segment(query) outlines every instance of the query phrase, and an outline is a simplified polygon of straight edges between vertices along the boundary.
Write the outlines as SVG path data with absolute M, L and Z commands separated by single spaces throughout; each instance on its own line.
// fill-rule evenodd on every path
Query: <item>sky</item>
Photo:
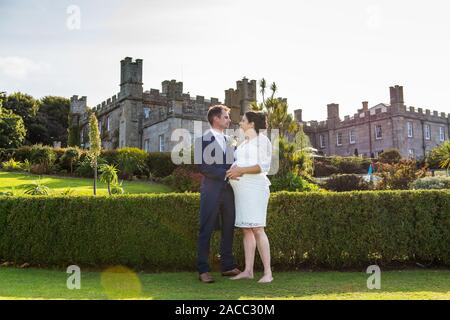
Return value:
M 94 106 L 119 92 L 120 60 L 127 56 L 144 60 L 144 90 L 160 89 L 162 81 L 174 79 L 184 82 L 184 91 L 194 96 L 216 97 L 223 102 L 225 89 L 236 87 L 236 81 L 244 77 L 276 83 L 279 89 L 277 96 L 287 98 L 290 112 L 301 107 L 304 120 L 326 120 L 326 104 L 339 103 L 341 117 L 354 114 L 363 101 L 369 101 L 369 106 L 389 102 L 389 86 L 403 85 L 406 105 L 450 113 L 450 2 L 445 0 L 416 1 L 396 0 L 343 0 L 339 1 L 327 0 L 268 1 L 264 0 L 76 0 L 0 0 L 0 91 L 28 93 L 38 98 L 48 95 L 67 96 L 88 96 L 88 105 Z

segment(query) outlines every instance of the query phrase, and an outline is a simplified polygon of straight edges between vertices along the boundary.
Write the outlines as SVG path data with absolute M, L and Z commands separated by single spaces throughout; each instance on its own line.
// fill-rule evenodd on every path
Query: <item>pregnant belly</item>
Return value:
M 230 184 L 233 188 L 241 186 L 247 186 L 252 187 L 250 186 L 259 187 L 265 187 L 263 188 L 270 186 L 270 181 L 265 174 L 244 174 L 243 176 L 239 177 L 239 180 L 236 180 L 230 179 Z

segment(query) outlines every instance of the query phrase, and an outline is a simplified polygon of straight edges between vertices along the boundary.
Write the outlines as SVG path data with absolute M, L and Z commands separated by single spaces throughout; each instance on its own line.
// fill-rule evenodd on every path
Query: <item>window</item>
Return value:
M 144 118 L 147 119 L 150 117 L 150 108 L 146 107 L 145 106 L 143 110 L 144 112 Z
M 411 138 L 413 137 L 413 126 L 412 122 L 407 122 L 407 127 L 408 137 Z
M 355 132 L 354 130 L 350 130 L 349 135 L 350 144 L 355 144 L 356 142 L 356 137 Z
M 382 139 L 382 129 L 381 125 L 376 125 L 375 130 L 375 138 L 378 139 Z
M 169 106 L 168 109 L 168 114 L 172 114 L 173 112 L 173 106 Z
M 444 127 L 440 127 L 439 134 L 441 143 L 442 142 L 445 140 L 445 134 Z
M 106 120 L 106 130 L 109 131 L 110 131 L 110 116 L 108 116 Z
M 323 134 L 320 134 L 319 138 L 320 142 L 319 140 L 320 144 L 320 148 L 325 148 L 325 138 Z
M 149 150 L 150 148 L 150 141 L 149 139 L 145 139 L 144 142 L 144 150 L 147 152 L 151 151 Z
M 415 158 L 415 154 L 414 149 L 409 149 L 408 151 L 408 155 L 410 159 L 414 159 Z
M 337 140 L 336 142 L 337 146 L 341 146 L 342 144 L 342 133 L 337 133 Z
M 430 140 L 431 138 L 431 130 L 430 125 L 425 125 L 425 138 L 426 140 Z
M 164 135 L 159 135 L 159 152 L 164 152 L 165 148 L 164 139 Z
M 102 134 L 102 122 L 100 119 L 98 122 L 98 129 L 100 134 Z

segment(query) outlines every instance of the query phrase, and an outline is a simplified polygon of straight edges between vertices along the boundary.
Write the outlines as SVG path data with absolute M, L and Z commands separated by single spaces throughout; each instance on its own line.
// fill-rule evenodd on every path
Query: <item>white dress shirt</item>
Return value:
M 226 144 L 225 135 L 221 132 L 213 128 L 210 129 L 210 130 L 213 134 L 215 138 L 215 139 L 219 144 L 221 148 L 223 151 L 224 153 L 226 150 Z

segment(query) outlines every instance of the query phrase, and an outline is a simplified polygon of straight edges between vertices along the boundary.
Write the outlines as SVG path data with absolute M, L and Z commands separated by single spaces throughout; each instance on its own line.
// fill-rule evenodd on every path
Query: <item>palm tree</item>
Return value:
M 450 165 L 450 140 L 448 140 L 438 147 L 437 154 L 440 160 L 439 164 L 441 168 L 446 169 L 446 173 L 448 177 L 449 173 Z
M 100 181 L 105 183 L 107 184 L 108 194 L 111 195 L 111 185 L 117 185 L 118 183 L 118 176 L 117 174 L 118 170 L 116 166 L 114 165 L 110 165 L 104 164 L 99 167 L 100 174 L 101 173 L 100 177 Z

